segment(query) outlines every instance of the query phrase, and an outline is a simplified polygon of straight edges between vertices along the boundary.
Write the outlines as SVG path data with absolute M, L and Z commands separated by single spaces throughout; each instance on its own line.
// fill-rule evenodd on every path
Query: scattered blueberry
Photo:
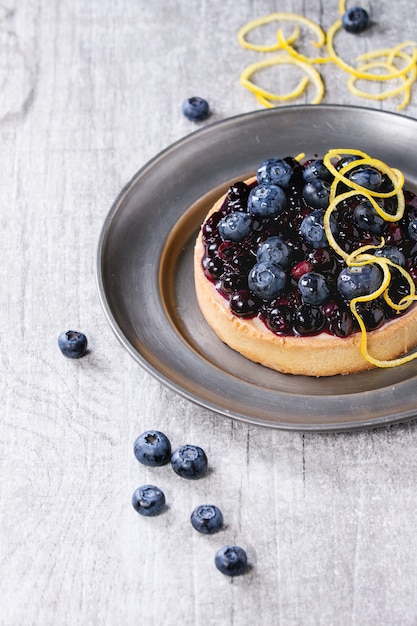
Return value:
M 357 205 L 354 210 L 353 219 L 358 228 L 362 230 L 368 230 L 376 234 L 381 234 L 385 225 L 385 221 L 378 213 L 372 204 L 368 201 L 364 201 Z
M 242 240 L 250 233 L 252 221 L 249 214 L 239 211 L 232 211 L 220 220 L 218 227 L 220 237 L 225 241 L 227 240 L 237 242 Z
M 275 298 L 284 290 L 287 281 L 287 277 L 282 267 L 273 263 L 264 262 L 255 264 L 249 273 L 248 280 L 248 285 L 251 292 L 256 296 L 265 300 L 271 300 Z
M 291 248 L 280 236 L 271 236 L 259 245 L 257 252 L 257 259 L 258 263 L 264 262 L 268 262 L 280 265 L 283 269 L 289 266 L 291 258 Z
M 360 186 L 370 190 L 375 191 L 379 189 L 382 183 L 382 177 L 380 172 L 374 168 L 370 167 L 359 167 L 354 169 L 347 174 L 348 179 L 353 182 Z
M 315 209 L 326 209 L 329 203 L 330 188 L 330 184 L 326 181 L 319 179 L 315 179 L 308 182 L 304 185 L 303 192 L 303 197 L 307 205 Z
M 324 226 L 324 212 L 320 210 L 314 210 L 302 220 L 300 228 L 300 232 L 306 242 L 314 248 L 324 248 L 328 246 L 328 241 Z
M 146 516 L 155 516 L 161 513 L 165 505 L 165 495 L 159 488 L 153 485 L 143 485 L 135 490 L 132 497 L 132 507 L 140 514 Z
M 147 430 L 137 437 L 134 443 L 134 453 L 138 461 L 146 466 L 155 467 L 165 464 L 170 460 L 171 452 L 171 445 L 169 440 L 164 433 L 154 430 Z
M 70 330 L 62 333 L 58 338 L 58 345 L 63 355 L 72 359 L 77 359 L 85 355 L 88 343 L 87 338 L 83 333 L 76 331 Z
M 210 112 L 208 102 L 204 99 L 198 96 L 194 96 L 187 99 L 183 102 L 182 107 L 182 111 L 185 117 L 191 121 L 203 121 L 208 117 Z
M 214 505 L 204 504 L 195 508 L 191 515 L 190 520 L 194 529 L 203 534 L 212 534 L 218 532 L 221 528 L 223 524 L 223 516 L 219 508 Z
M 368 26 L 369 21 L 369 17 L 367 11 L 360 7 L 354 7 L 346 10 L 342 17 L 342 25 L 344 29 L 348 32 L 353 33 L 359 33 L 365 30 Z
M 406 264 L 406 260 L 405 256 L 397 246 L 385 246 L 374 251 L 374 255 L 378 257 L 383 257 L 387 258 L 396 264 L 404 268 Z
M 218 550 L 215 556 L 215 564 L 218 570 L 223 574 L 229 576 L 234 576 L 244 574 L 247 568 L 247 555 L 244 549 L 238 546 L 231 545 L 233 546 L 224 546 Z
M 341 294 L 345 299 L 350 300 L 357 297 L 370 294 L 376 291 L 380 286 L 382 282 L 382 275 L 380 270 L 376 264 L 369 264 L 361 266 L 345 267 L 340 273 L 337 280 L 337 286 Z
M 197 446 L 186 444 L 174 451 L 171 458 L 171 465 L 176 474 L 187 479 L 197 479 L 203 476 L 206 472 L 208 465 L 207 457 L 203 449 Z
M 298 283 L 298 287 L 300 291 L 302 299 L 304 303 L 316 306 L 323 304 L 329 297 L 329 289 L 323 275 L 315 272 L 308 272 L 301 277 Z
M 248 210 L 251 215 L 258 217 L 275 217 L 282 213 L 286 204 L 286 195 L 282 188 L 278 185 L 262 183 L 250 191 L 248 202 Z
M 330 183 L 333 181 L 333 176 L 324 164 L 323 159 L 317 159 L 307 163 L 303 170 L 303 178 L 305 182 L 309 182 L 313 180 L 320 179 L 326 181 Z
M 262 162 L 257 171 L 257 179 L 258 183 L 264 183 L 278 185 L 283 188 L 287 188 L 290 182 L 290 180 L 293 174 L 293 170 L 290 164 L 286 160 L 273 158 Z

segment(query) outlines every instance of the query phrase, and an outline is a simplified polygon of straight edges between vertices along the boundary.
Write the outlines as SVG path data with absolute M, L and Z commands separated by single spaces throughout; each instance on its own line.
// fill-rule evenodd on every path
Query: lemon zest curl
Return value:
M 358 267 L 370 264 L 379 266 L 382 272 L 382 280 L 380 286 L 371 293 L 353 298 L 350 303 L 350 308 L 359 326 L 361 333 L 360 351 L 363 357 L 372 365 L 382 368 L 394 367 L 408 362 L 417 358 L 417 352 L 396 359 L 388 360 L 381 360 L 374 357 L 368 352 L 368 332 L 358 309 L 358 305 L 375 300 L 382 296 L 388 305 L 398 314 L 404 313 L 417 299 L 416 286 L 411 276 L 406 269 L 386 257 L 368 253 L 383 248 L 385 242 L 383 237 L 379 245 L 366 245 L 360 247 L 349 254 L 340 247 L 335 238 L 331 226 L 331 218 L 333 214 L 342 203 L 352 197 L 363 196 L 370 202 L 384 220 L 392 222 L 400 220 L 404 216 L 405 202 L 403 190 L 404 176 L 398 169 L 391 168 L 381 161 L 370 157 L 360 150 L 344 149 L 342 150 L 329 150 L 324 157 L 324 163 L 334 176 L 330 189 L 329 204 L 324 216 L 324 228 L 329 244 L 333 249 L 345 262 L 348 267 Z M 369 190 L 353 182 L 345 175 L 352 169 L 365 164 L 382 172 L 389 178 L 393 187 L 391 191 L 383 193 Z M 388 293 L 392 275 L 390 267 L 401 274 L 408 284 L 409 293 L 401 298 L 399 302 L 394 302 Z M 395 213 L 388 213 L 376 202 L 375 198 L 396 198 L 397 206 Z M 337 171 L 333 163 L 334 159 L 340 159 L 342 155 L 350 155 L 359 157 Z M 352 189 L 338 195 L 336 190 L 340 182 Z
M 317 93 L 311 104 L 319 104 L 324 97 L 324 87 L 321 77 L 318 73 L 313 75 L 307 71 L 306 67 L 321 64 L 333 63 L 348 74 L 347 87 L 352 94 L 358 97 L 379 101 L 402 95 L 402 100 L 396 108 L 402 111 L 411 101 L 411 88 L 417 79 L 417 43 L 413 41 L 405 41 L 393 47 L 368 52 L 357 57 L 357 66 L 349 65 L 336 51 L 335 39 L 342 26 L 342 18 L 337 19 L 325 32 L 317 23 L 310 19 L 294 13 L 277 12 L 252 20 L 239 29 L 237 37 L 239 43 L 243 48 L 262 53 L 272 52 L 280 50 L 286 53 L 288 60 L 287 64 L 303 65 L 304 70 L 317 88 Z M 274 93 L 272 97 L 254 83 L 247 80 L 247 73 L 253 74 L 255 63 L 241 72 L 241 84 L 252 91 L 263 106 L 268 107 L 299 97 L 306 91 L 309 81 L 303 78 L 294 90 L 285 94 Z M 285 37 L 281 27 L 277 28 L 275 42 L 266 45 L 249 42 L 247 37 L 253 31 L 273 22 L 293 22 L 295 26 L 290 36 Z M 295 46 L 300 37 L 300 26 L 307 27 L 316 36 L 310 43 L 317 49 L 321 49 L 326 55 L 311 57 L 297 51 Z M 393 86 L 376 93 L 371 92 L 357 86 L 357 80 L 384 83 L 395 81 Z M 339 0 L 338 8 L 341 17 L 346 9 L 346 0 Z M 412 52 L 405 52 L 408 47 Z M 284 60 L 278 62 L 284 65 Z

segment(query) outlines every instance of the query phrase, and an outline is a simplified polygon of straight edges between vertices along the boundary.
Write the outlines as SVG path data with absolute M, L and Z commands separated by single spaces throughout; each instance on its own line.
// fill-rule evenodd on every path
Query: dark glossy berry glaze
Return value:
M 250 232 L 239 241 L 222 240 L 218 227 L 221 219 L 232 212 L 248 212 L 248 198 L 251 190 L 258 185 L 256 181 L 250 185 L 239 181 L 231 186 L 221 207 L 207 219 L 202 228 L 202 237 L 205 249 L 202 264 L 205 275 L 228 302 L 230 309 L 236 316 L 244 318 L 260 318 L 272 333 L 288 336 L 310 336 L 323 332 L 342 338 L 359 331 L 359 325 L 349 306 L 349 301 L 338 290 L 338 276 L 347 265 L 329 245 L 318 247 L 314 239 L 310 242 L 299 232 L 304 219 L 318 209 L 308 204 L 303 191 L 306 183 L 303 173 L 311 162 L 301 165 L 290 156 L 285 161 L 291 165 L 293 172 L 286 190 L 286 203 L 284 209 L 274 217 L 252 215 Z M 347 254 L 363 246 L 380 244 L 383 236 L 386 246 L 395 247 L 405 258 L 405 268 L 417 285 L 417 236 L 414 232 L 413 223 L 417 227 L 417 195 L 405 190 L 406 207 L 403 218 L 397 222 L 384 222 L 382 228 L 368 211 L 359 211 L 361 218 L 355 217 L 355 209 L 366 200 L 362 195 L 353 196 L 338 205 L 332 229 L 338 244 Z M 269 237 L 279 237 L 289 245 L 290 261 L 285 270 L 287 277 L 285 287 L 275 299 L 264 300 L 249 289 L 248 277 L 257 260 L 258 248 Z M 368 331 L 377 329 L 386 321 L 399 315 L 381 297 L 361 304 L 358 309 Z M 320 304 L 311 304 L 303 300 L 299 286 L 300 279 L 309 272 L 323 276 L 326 286 L 318 300 Z M 400 273 L 393 269 L 389 295 L 396 303 L 408 293 L 406 281 Z M 391 182 L 383 175 L 379 191 L 390 192 Z M 389 202 L 396 203 L 395 197 L 385 201 L 384 211 L 390 211 Z M 339 183 L 337 194 L 345 191 L 343 183 Z M 368 223 L 363 221 L 364 212 Z

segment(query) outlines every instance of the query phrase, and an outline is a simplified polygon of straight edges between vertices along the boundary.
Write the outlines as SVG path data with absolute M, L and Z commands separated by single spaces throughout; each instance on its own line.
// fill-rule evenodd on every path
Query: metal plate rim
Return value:
M 398 119 L 405 120 L 412 125 L 417 122 L 411 118 L 405 118 L 401 115 L 360 107 L 340 105 L 298 105 L 296 106 L 282 107 L 273 111 L 254 111 L 223 120 L 207 126 L 190 134 L 167 147 L 142 167 L 122 189 L 113 203 L 101 229 L 97 250 L 96 273 L 96 283 L 100 301 L 106 317 L 117 338 L 135 361 L 159 381 L 189 400 L 203 407 L 239 421 L 286 430 L 324 432 L 356 430 L 366 428 L 373 428 L 407 420 L 415 415 L 415 409 L 400 410 L 394 414 L 359 420 L 346 420 L 326 424 L 299 422 L 283 420 L 264 420 L 260 415 L 252 416 L 206 400 L 201 395 L 179 385 L 149 359 L 128 340 L 110 303 L 106 293 L 106 278 L 104 268 L 106 260 L 106 248 L 108 235 L 127 197 L 146 173 L 158 167 L 168 155 L 183 150 L 191 142 L 200 141 L 206 136 L 213 136 L 226 126 L 236 124 L 242 124 L 255 119 L 267 119 L 272 116 L 311 114 L 312 107 L 316 112 L 336 111 L 349 115 L 365 113 L 385 117 L 394 123 Z

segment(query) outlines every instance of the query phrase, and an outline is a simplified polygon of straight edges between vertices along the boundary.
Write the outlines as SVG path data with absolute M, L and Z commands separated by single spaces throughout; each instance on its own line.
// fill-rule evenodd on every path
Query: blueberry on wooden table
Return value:
M 209 107 L 208 102 L 204 99 L 198 96 L 194 96 L 187 99 L 183 102 L 182 107 L 182 111 L 184 115 L 188 120 L 197 122 L 205 120 L 209 115 Z
M 171 454 L 171 445 L 169 440 L 165 434 L 156 430 L 148 430 L 139 435 L 134 442 L 134 453 L 137 460 L 144 465 L 152 467 L 160 466 L 165 464 L 170 460 Z
M 348 32 L 353 33 L 359 33 L 365 30 L 368 26 L 369 21 L 369 17 L 367 11 L 360 7 L 353 7 L 346 10 L 342 17 L 342 25 L 344 29 Z
M 204 504 L 196 507 L 192 513 L 190 519 L 191 523 L 195 530 L 203 534 L 212 534 L 218 532 L 221 528 L 223 524 L 223 516 L 220 510 L 216 505 Z
M 218 550 L 215 556 L 215 564 L 218 570 L 223 574 L 227 576 L 235 576 L 244 574 L 247 568 L 247 555 L 244 549 L 238 546 L 233 545 L 229 546 L 224 546 Z
M 58 338 L 58 345 L 63 355 L 72 359 L 77 359 L 85 355 L 88 343 L 87 338 L 83 333 L 76 331 L 70 330 L 60 334 Z
M 186 444 L 175 450 L 171 458 L 171 465 L 175 473 L 184 478 L 189 479 L 197 479 L 203 476 L 207 472 L 208 463 L 206 455 L 202 447 Z
M 165 496 L 161 489 L 153 485 L 148 484 L 139 487 L 135 490 L 132 496 L 132 505 L 136 512 L 144 516 L 155 516 L 161 513 L 165 505 Z

